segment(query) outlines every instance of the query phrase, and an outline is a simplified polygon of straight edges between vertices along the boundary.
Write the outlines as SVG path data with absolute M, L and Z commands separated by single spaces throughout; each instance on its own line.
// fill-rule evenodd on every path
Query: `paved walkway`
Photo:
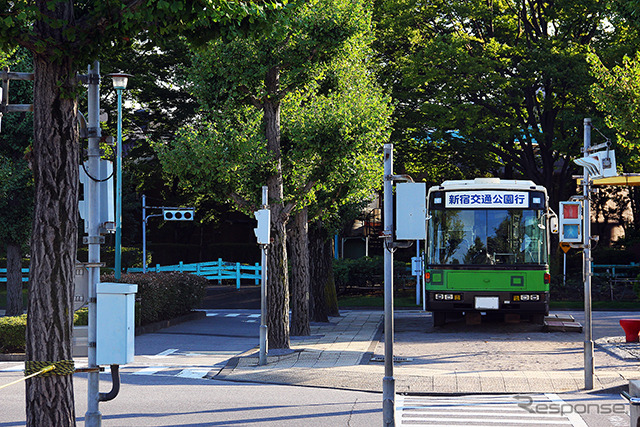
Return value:
M 416 343 L 415 334 L 405 342 L 396 333 L 395 354 L 402 355 L 395 364 L 394 373 L 396 392 L 460 394 L 477 393 L 527 393 L 580 391 L 584 389 L 584 378 L 582 349 L 583 333 L 540 333 L 533 330 L 533 325 L 523 325 L 516 336 L 508 332 L 484 340 L 475 333 L 453 335 L 453 340 L 445 333 L 438 335 L 424 332 L 426 325 L 420 335 L 429 357 L 420 357 L 420 343 Z M 258 366 L 258 351 L 253 350 L 233 359 L 220 371 L 212 371 L 208 376 L 226 380 L 301 385 L 382 392 L 382 379 L 384 375 L 384 347 L 381 342 L 383 313 L 379 311 L 343 311 L 341 317 L 331 318 L 329 324 L 313 324 L 310 338 L 292 339 L 290 353 L 271 351 L 266 366 Z M 640 379 L 639 360 L 635 358 L 622 359 L 597 347 L 594 390 L 605 390 L 625 386 L 630 379 Z M 501 345 L 488 351 L 463 352 L 462 362 L 456 362 L 452 348 L 465 348 L 465 345 L 478 349 L 486 345 Z M 511 341 L 513 337 L 527 335 L 523 344 Z M 491 360 L 501 360 L 497 368 L 490 369 Z M 427 314 L 420 312 L 418 321 L 423 321 Z M 397 316 L 411 316 L 397 311 Z M 494 329 L 488 335 L 497 334 Z M 414 360 L 412 353 L 418 355 Z

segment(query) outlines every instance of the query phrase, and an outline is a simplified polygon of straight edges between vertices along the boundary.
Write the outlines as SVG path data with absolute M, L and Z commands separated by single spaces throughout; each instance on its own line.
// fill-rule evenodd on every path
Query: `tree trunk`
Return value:
M 311 303 L 310 304 L 311 320 L 318 322 L 329 322 L 328 316 L 338 316 L 337 295 L 335 291 L 335 285 L 333 273 L 332 262 L 333 254 L 331 246 L 331 242 L 321 221 L 316 221 L 311 225 L 309 233 L 309 250 L 311 279 L 310 284 Z
M 308 220 L 308 212 L 306 206 L 294 216 L 294 220 L 291 229 L 291 239 L 289 243 L 291 251 L 291 293 L 292 305 L 291 334 L 297 336 L 303 336 L 310 335 L 309 312 L 309 284 L 310 280 L 309 269 Z
M 73 278 L 77 244 L 79 142 L 77 124 L 76 78 L 70 58 L 55 58 L 51 52 L 34 55 L 35 74 L 34 85 L 34 130 L 33 161 L 35 201 L 32 237 L 27 329 L 26 336 L 26 361 L 53 362 L 72 359 Z M 75 425 L 75 413 L 72 375 L 37 376 L 26 381 L 26 405 L 27 425 L 32 427 L 53 426 L 59 427 Z M 37 0 L 41 13 L 67 20 L 69 26 L 73 26 L 73 7 L 71 2 L 57 2 L 53 11 L 47 10 L 47 1 Z M 50 37 L 63 43 L 60 30 L 54 30 L 39 20 L 35 25 L 35 30 L 43 39 Z
M 288 270 L 286 243 L 286 224 L 288 217 L 283 205 L 283 186 L 282 165 L 280 141 L 280 103 L 276 95 L 279 83 L 279 73 L 276 67 L 267 72 L 266 81 L 267 90 L 270 95 L 264 103 L 264 122 L 268 148 L 273 157 L 276 172 L 267 179 L 268 192 L 271 215 L 271 243 L 268 248 L 267 273 L 268 334 L 268 348 L 286 349 L 290 348 L 289 323 L 289 303 Z
M 23 314 L 22 282 L 21 263 L 21 248 L 19 244 L 11 243 L 7 243 L 7 297 L 6 316 L 17 316 Z

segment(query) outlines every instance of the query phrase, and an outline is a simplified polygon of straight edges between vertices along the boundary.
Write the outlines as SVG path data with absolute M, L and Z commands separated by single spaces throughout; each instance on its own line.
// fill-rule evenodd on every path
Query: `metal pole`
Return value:
M 416 275 L 416 305 L 420 305 L 421 292 L 420 291 L 421 285 L 420 287 L 421 281 L 421 274 Z M 416 240 L 416 258 L 419 258 L 420 254 L 420 240 Z
M 566 276 L 567 258 L 567 254 L 568 253 L 564 252 L 563 257 L 563 285 L 567 284 L 566 283 Z
M 99 281 L 100 268 L 95 266 L 100 263 L 100 236 L 99 232 L 100 210 L 100 198 L 98 182 L 93 179 L 88 179 L 88 186 L 87 216 L 88 224 L 88 273 L 89 277 L 88 288 L 89 311 L 88 316 L 88 366 L 91 370 L 88 374 L 88 400 L 87 411 L 85 415 L 85 422 L 87 427 L 99 427 L 101 423 L 101 414 L 99 410 L 99 372 L 93 372 L 91 368 L 97 368 L 96 362 L 97 320 L 97 298 L 96 285 Z M 88 69 L 89 80 L 88 89 L 88 125 L 91 136 L 88 140 L 88 167 L 89 177 L 99 177 L 100 150 L 99 143 L 101 134 L 99 122 L 100 107 L 99 102 L 99 89 L 100 67 L 99 62 L 95 61 Z
M 121 213 L 122 209 L 122 89 L 116 89 L 117 95 L 117 112 L 118 116 L 117 123 L 117 151 L 116 160 L 117 164 L 116 175 L 116 196 L 115 205 L 116 209 L 115 218 L 116 225 L 115 236 L 115 279 L 119 280 L 121 276 L 121 221 L 122 217 Z
M 146 274 L 147 267 L 146 256 L 146 220 L 147 222 L 146 213 L 146 195 L 142 194 L 142 230 L 143 252 L 143 274 Z
M 584 239 L 583 264 L 584 291 L 585 305 L 584 351 L 585 381 L 585 389 L 590 390 L 594 388 L 594 365 L 593 354 L 594 346 L 592 334 L 592 315 L 591 310 L 592 306 L 591 295 L 591 238 L 590 215 L 590 178 L 586 166 L 583 170 L 583 194 L 584 198 L 583 207 L 583 235 Z M 591 118 L 584 118 L 584 155 L 587 156 L 591 143 Z
M 385 375 L 383 379 L 383 416 L 384 426 L 395 426 L 395 381 L 393 375 L 393 343 L 394 339 L 393 306 L 393 202 L 392 198 L 393 182 L 393 144 L 384 144 L 384 188 L 383 193 L 384 203 L 383 207 L 384 211 L 384 303 L 385 307 L 384 314 L 385 369 Z
M 267 360 L 268 347 L 267 310 L 267 255 L 268 245 L 261 245 L 261 314 L 260 337 L 259 365 L 267 365 Z M 268 186 L 262 186 L 262 209 L 268 209 Z

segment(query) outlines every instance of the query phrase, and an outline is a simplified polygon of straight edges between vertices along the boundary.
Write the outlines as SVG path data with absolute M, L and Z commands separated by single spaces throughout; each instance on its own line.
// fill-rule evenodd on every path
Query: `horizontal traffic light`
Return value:
M 163 216 L 165 220 L 172 221 L 192 221 L 194 218 L 194 208 L 163 208 Z

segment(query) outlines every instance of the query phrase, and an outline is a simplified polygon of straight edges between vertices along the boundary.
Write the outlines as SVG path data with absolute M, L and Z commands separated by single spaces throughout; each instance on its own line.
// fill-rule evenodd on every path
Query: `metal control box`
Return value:
M 133 284 L 111 283 L 97 283 L 97 306 L 96 361 L 97 365 L 127 364 L 132 362 L 134 358 L 135 321 L 135 295 L 137 291 L 137 285 Z

